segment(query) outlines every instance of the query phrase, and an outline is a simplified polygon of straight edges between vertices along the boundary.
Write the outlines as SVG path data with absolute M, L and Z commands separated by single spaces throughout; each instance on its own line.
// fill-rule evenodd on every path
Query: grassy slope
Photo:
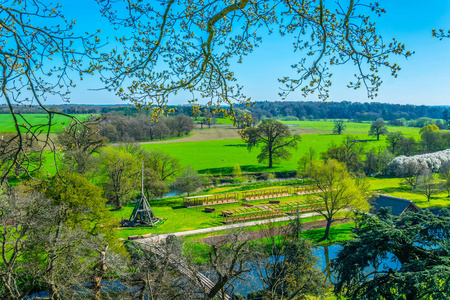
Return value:
M 150 203 L 154 212 L 157 217 L 167 219 L 163 224 L 155 228 L 130 228 L 120 229 L 119 233 L 119 237 L 126 237 L 130 235 L 152 233 L 167 233 L 214 227 L 223 225 L 221 216 L 223 210 L 242 208 L 241 202 L 221 205 L 215 205 L 216 213 L 204 213 L 204 207 L 197 207 L 185 208 L 181 197 L 159 200 L 154 200 Z M 117 220 L 126 219 L 130 217 L 133 207 L 130 205 L 115 213 Z M 305 196 L 294 196 L 290 197 L 279 198 L 280 203 L 299 200 L 305 198 Z M 251 201 L 252 205 L 263 204 L 267 204 L 269 200 L 263 200 L 259 201 Z
M 283 124 L 291 125 L 295 125 L 298 127 L 293 127 L 290 129 L 301 128 L 319 130 L 321 130 L 332 133 L 334 126 L 334 122 L 329 120 L 327 121 L 282 121 Z M 342 134 L 363 133 L 368 133 L 370 129 L 371 123 L 362 123 L 346 122 L 346 128 Z M 391 132 L 401 131 L 408 136 L 414 136 L 418 135 L 420 128 L 408 127 L 403 127 L 387 126 L 388 131 Z
M 210 169 L 211 173 L 230 173 L 237 162 L 243 171 L 258 171 L 266 169 L 266 164 L 261 164 L 257 162 L 257 156 L 260 152 L 258 148 L 249 152 L 241 139 L 227 140 L 205 141 L 176 143 L 154 144 L 141 145 L 146 150 L 155 149 L 166 152 L 179 159 L 182 165 L 189 164 L 197 170 L 201 170 Z M 319 153 L 325 151 L 332 142 L 339 143 L 343 140 L 343 136 L 328 134 L 309 134 L 303 136 L 297 150 L 293 149 L 291 159 L 287 161 L 283 161 L 274 167 L 273 171 L 292 170 L 297 169 L 297 163 L 300 157 L 308 152 L 308 147 L 313 147 L 316 151 L 317 158 L 319 158 Z M 378 141 L 374 140 L 367 143 L 367 148 L 377 147 L 386 145 L 383 139 Z M 368 139 L 367 135 L 358 134 L 359 139 Z M 216 169 L 225 169 L 223 170 L 214 170 Z
M 0 114 L 0 132 L 10 132 L 15 131 L 12 115 L 8 114 Z M 70 118 L 60 115 L 55 115 L 53 119 L 53 124 L 51 130 L 52 133 L 58 132 L 62 130 L 64 125 L 70 123 Z M 33 125 L 40 124 L 44 124 L 48 122 L 48 114 L 23 114 L 26 120 Z M 92 116 L 89 114 L 80 114 L 76 116 L 82 120 L 86 118 L 90 118 Z M 18 122 L 21 123 L 24 121 L 18 116 Z
M 182 165 L 189 164 L 198 170 L 207 170 L 212 173 L 222 173 L 229 174 L 236 163 L 240 165 L 242 170 L 247 172 L 256 171 L 265 171 L 266 164 L 262 164 L 258 163 L 256 158 L 259 153 L 259 149 L 255 149 L 249 153 L 244 142 L 239 139 L 230 139 L 228 140 L 215 140 L 175 143 L 151 144 L 141 145 L 146 149 L 157 149 L 168 153 L 178 158 Z M 373 137 L 367 135 L 371 124 L 365 123 L 347 123 L 347 128 L 343 135 L 338 135 L 332 134 L 334 123 L 322 121 L 293 121 L 283 123 L 299 126 L 290 128 L 295 133 L 300 133 L 306 130 L 317 130 L 324 133 L 302 134 L 302 140 L 299 144 L 297 150 L 291 150 L 292 156 L 290 160 L 282 162 L 274 167 L 274 171 L 293 170 L 297 169 L 297 163 L 299 158 L 307 152 L 309 147 L 313 147 L 316 151 L 317 158 L 319 158 L 319 153 L 325 151 L 332 142 L 339 144 L 344 137 L 345 133 L 356 135 L 360 140 L 369 140 L 366 144 L 366 150 L 375 147 L 385 146 L 385 136 L 381 137 L 379 142 Z M 406 135 L 418 138 L 419 133 L 419 128 L 403 127 L 389 127 L 389 131 L 401 131 Z

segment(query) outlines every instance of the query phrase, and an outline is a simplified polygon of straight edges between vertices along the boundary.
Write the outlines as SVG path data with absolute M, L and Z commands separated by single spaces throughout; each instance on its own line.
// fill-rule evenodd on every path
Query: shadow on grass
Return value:
M 179 197 L 175 199 L 153 199 L 149 201 L 150 205 L 156 207 L 171 207 L 175 209 L 185 207 L 181 205 L 182 202 L 180 198 Z
M 377 190 L 383 191 L 387 193 L 401 192 L 406 193 L 416 193 L 416 191 L 412 189 L 412 187 L 405 185 L 401 186 L 395 187 L 390 187 L 380 188 Z
M 242 165 L 244 166 L 240 166 L 242 171 L 244 172 L 251 173 L 256 173 L 281 170 L 281 166 L 275 166 L 272 168 L 268 168 L 267 166 L 257 165 Z M 201 174 L 210 174 L 214 175 L 221 174 L 227 175 L 232 174 L 233 170 L 234 167 L 224 167 L 220 168 L 210 168 L 197 171 Z
M 178 209 L 187 208 L 183 205 L 179 205 L 177 206 L 172 206 L 171 208 L 175 210 Z
M 306 231 L 302 233 L 302 237 L 310 240 L 318 244 L 331 244 L 343 242 L 348 240 L 352 238 L 353 233 L 352 232 L 353 227 L 354 229 L 354 224 L 352 223 L 345 224 L 334 226 L 330 228 L 329 236 L 329 240 L 322 240 L 325 232 L 325 228 L 315 229 Z

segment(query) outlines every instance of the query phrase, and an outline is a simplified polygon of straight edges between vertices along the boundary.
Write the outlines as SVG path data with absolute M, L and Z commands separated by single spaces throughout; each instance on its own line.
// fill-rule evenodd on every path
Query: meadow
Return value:
M 50 132 L 55 133 L 62 131 L 63 127 L 70 123 L 71 119 L 69 117 L 61 115 L 54 115 L 52 121 L 52 126 Z M 0 132 L 11 132 L 15 131 L 14 122 L 13 117 L 9 114 L 0 114 Z M 23 116 L 26 120 L 28 122 L 33 125 L 42 124 L 48 123 L 48 114 L 24 114 Z M 90 114 L 78 114 L 72 116 L 77 116 L 81 120 L 85 120 L 90 118 L 93 116 Z M 18 114 L 18 120 L 19 124 L 25 123 L 24 122 L 23 118 Z M 45 127 L 41 129 L 45 131 Z
M 244 172 L 279 171 L 296 170 L 298 166 L 298 159 L 307 153 L 310 146 L 316 151 L 316 159 L 320 159 L 320 153 L 326 151 L 332 143 L 339 145 L 347 134 L 351 134 L 364 141 L 366 150 L 373 148 L 386 147 L 385 136 L 381 136 L 378 142 L 374 136 L 368 136 L 370 123 L 360 123 L 346 122 L 347 127 L 342 135 L 333 134 L 334 121 L 285 121 L 281 123 L 288 125 L 293 134 L 300 134 L 302 139 L 297 149 L 291 149 L 292 156 L 289 160 L 281 162 L 269 170 L 264 163 L 258 163 L 257 158 L 260 150 L 256 148 L 249 152 L 244 142 L 228 132 L 232 129 L 231 125 L 222 125 L 202 129 L 196 128 L 192 137 L 168 142 L 141 143 L 142 147 L 147 150 L 154 149 L 165 152 L 179 159 L 181 165 L 190 165 L 201 173 L 222 174 L 230 174 L 237 163 Z M 401 131 L 404 135 L 419 138 L 419 128 L 407 127 L 399 127 L 387 126 L 390 132 Z
M 142 147 L 147 150 L 154 149 L 165 152 L 179 159 L 181 165 L 190 165 L 195 169 L 203 173 L 220 174 L 230 174 L 236 164 L 240 165 L 243 172 L 277 171 L 296 170 L 298 167 L 298 162 L 300 157 L 308 153 L 310 146 L 316 151 L 316 159 L 320 159 L 320 153 L 326 151 L 332 143 L 336 144 L 340 144 L 345 136 L 328 133 L 322 133 L 320 134 L 307 134 L 301 135 L 301 141 L 298 145 L 298 149 L 289 149 L 292 154 L 290 159 L 286 161 L 282 161 L 271 169 L 267 169 L 267 165 L 263 163 L 258 163 L 257 159 L 260 149 L 256 148 L 249 152 L 245 144 L 241 139 L 217 140 L 175 143 L 155 143 L 143 144 Z M 385 146 L 385 137 L 381 137 L 379 141 L 365 134 L 353 134 L 359 139 L 368 141 L 365 144 L 366 150 Z
M 147 150 L 155 149 L 169 154 L 179 159 L 181 166 L 190 165 L 202 174 L 230 174 L 237 163 L 244 172 L 276 172 L 297 170 L 300 156 L 307 155 L 310 146 L 315 150 L 315 158 L 320 159 L 320 153 L 326 151 L 332 143 L 337 144 L 341 143 L 346 134 L 351 134 L 361 140 L 365 140 L 365 147 L 367 151 L 373 148 L 386 147 L 385 136 L 381 136 L 378 142 L 375 137 L 367 135 L 371 124 L 365 123 L 356 123 L 348 122 L 345 132 L 340 135 L 332 133 L 334 123 L 330 121 L 287 121 L 282 123 L 289 125 L 292 132 L 302 137 L 297 149 L 291 149 L 292 157 L 275 165 L 273 169 L 268 169 L 266 163 L 258 163 L 257 156 L 260 150 L 256 148 L 249 152 L 244 142 L 239 137 L 236 130 L 229 124 L 224 124 L 226 119 L 219 119 L 221 125 L 215 125 L 210 128 L 205 127 L 201 129 L 197 126 L 190 136 L 177 139 L 154 142 L 142 142 L 140 146 Z M 410 127 L 389 127 L 389 131 L 400 131 L 409 136 L 419 139 L 419 129 Z M 0 132 L 10 131 L 14 129 L 11 117 L 7 115 L 0 115 Z M 52 128 L 52 132 L 61 131 L 68 118 L 61 116 L 55 116 L 56 123 Z M 54 167 L 54 160 L 48 157 L 44 166 L 44 170 L 49 170 L 53 175 Z M 46 120 L 46 115 L 29 114 L 28 117 L 35 122 L 41 122 Z M 86 114 L 78 116 L 85 118 L 91 116 Z
M 320 121 L 281 121 L 281 123 L 291 126 L 291 130 L 295 131 L 296 128 L 303 129 L 307 129 L 317 131 L 323 131 L 329 133 L 333 132 L 334 125 L 334 121 L 330 120 L 324 120 Z M 345 122 L 346 127 L 343 133 L 344 134 L 364 133 L 367 134 L 370 129 L 371 123 L 365 123 Z M 400 131 L 406 136 L 411 136 L 418 137 L 419 132 L 420 128 L 410 127 L 403 127 L 391 126 L 387 125 L 388 132 L 393 132 Z

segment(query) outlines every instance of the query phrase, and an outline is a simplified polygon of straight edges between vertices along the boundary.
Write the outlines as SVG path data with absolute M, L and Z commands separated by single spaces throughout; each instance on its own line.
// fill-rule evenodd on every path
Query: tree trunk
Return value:
M 51 283 L 53 284 L 50 284 L 51 299 L 54 300 L 59 300 L 61 299 L 58 291 L 56 288 L 55 284 Z
M 228 279 L 229 278 L 225 277 L 220 279 L 219 280 L 213 287 L 208 294 L 207 293 L 206 299 L 214 299 L 216 296 L 223 288 L 228 281 Z M 221 298 L 220 296 L 219 298 L 224 299 L 223 294 Z
M 94 267 L 93 283 L 93 290 L 92 299 L 95 300 L 100 300 L 102 299 L 101 294 L 101 281 L 107 269 L 107 266 L 105 261 L 106 257 L 106 252 L 108 248 L 107 244 L 103 250 L 99 250 L 98 253 L 100 254 L 99 261 Z
M 269 168 L 273 168 L 273 157 L 272 157 L 273 155 L 271 150 L 269 150 Z
M 332 221 L 331 217 L 329 220 L 327 217 L 326 222 L 327 220 L 324 236 L 321 240 L 321 241 L 329 239 L 329 233 Z
M 120 198 L 116 195 L 114 202 L 115 208 L 117 211 L 121 210 L 121 207 Z

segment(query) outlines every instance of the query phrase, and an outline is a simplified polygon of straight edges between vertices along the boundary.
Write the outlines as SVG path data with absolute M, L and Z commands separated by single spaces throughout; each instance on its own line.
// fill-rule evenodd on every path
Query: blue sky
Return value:
M 383 84 L 380 89 L 379 96 L 373 100 L 368 99 L 364 89 L 356 91 L 346 87 L 347 83 L 353 79 L 353 67 L 349 65 L 333 69 L 333 84 L 329 101 L 343 101 L 368 102 L 373 101 L 389 103 L 439 105 L 450 105 L 450 39 L 441 41 L 431 37 L 431 29 L 436 28 L 450 29 L 450 0 L 436 0 L 427 2 L 415 0 L 386 0 L 379 3 L 388 11 L 380 18 L 376 19 L 378 31 L 387 40 L 394 37 L 407 45 L 408 49 L 416 53 L 407 60 L 399 57 L 395 60 L 401 65 L 402 69 L 397 78 L 393 78 L 387 73 L 383 74 Z M 274 35 L 265 38 L 261 46 L 245 59 L 243 64 L 238 64 L 231 66 L 240 84 L 244 86 L 244 93 L 254 100 L 280 100 L 278 94 L 280 86 L 276 78 L 290 73 L 290 65 L 298 60 L 300 53 L 293 53 L 290 41 Z M 94 0 L 82 0 L 74 1 L 62 0 L 60 3 L 67 18 L 76 18 L 79 30 L 91 30 L 98 28 L 105 30 L 109 25 L 99 17 L 98 8 Z M 123 103 L 114 95 L 105 91 L 92 91 L 88 90 L 101 87 L 101 83 L 96 78 L 91 77 L 82 82 L 73 90 L 71 102 L 77 104 L 118 104 Z M 306 98 L 302 97 L 299 91 L 290 96 L 287 100 L 318 100 L 317 95 L 311 95 Z M 179 104 L 186 103 L 183 96 L 170 99 L 170 104 Z

